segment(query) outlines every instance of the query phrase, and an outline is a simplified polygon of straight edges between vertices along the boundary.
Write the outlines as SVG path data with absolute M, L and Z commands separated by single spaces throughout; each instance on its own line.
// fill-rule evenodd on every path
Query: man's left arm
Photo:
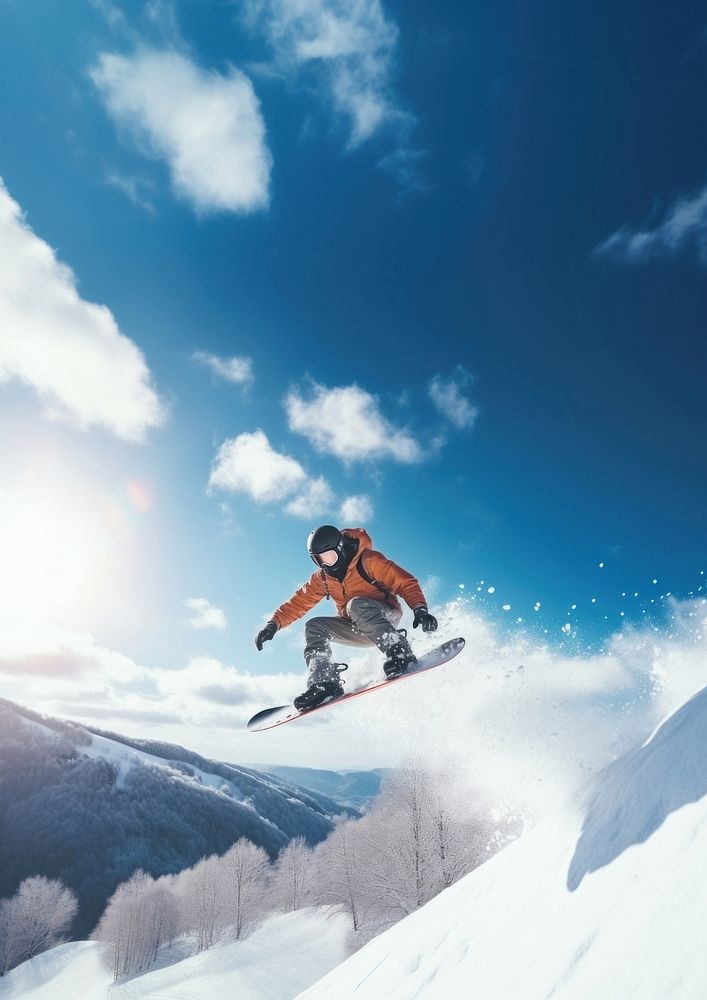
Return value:
M 437 630 L 437 619 L 429 613 L 422 589 L 417 579 L 410 573 L 379 552 L 372 550 L 366 554 L 365 566 L 370 575 L 393 594 L 401 596 L 412 610 L 414 614 L 413 627 L 417 628 L 420 624 L 425 632 Z
M 426 601 L 420 585 L 416 577 L 379 552 L 372 550 L 366 553 L 365 567 L 371 576 L 392 593 L 401 596 L 413 611 L 421 606 L 427 607 Z

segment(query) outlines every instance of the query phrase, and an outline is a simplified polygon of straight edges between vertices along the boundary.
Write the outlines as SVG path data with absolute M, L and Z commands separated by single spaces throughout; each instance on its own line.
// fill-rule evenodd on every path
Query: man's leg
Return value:
M 304 655 L 309 671 L 309 684 L 322 680 L 328 680 L 331 673 L 332 656 L 331 641 L 354 646 L 368 646 L 373 644 L 372 640 L 358 630 L 351 619 L 338 616 L 308 618 L 305 624 L 305 644 Z
M 397 627 L 402 617 L 401 611 L 373 598 L 361 597 L 354 597 L 348 603 L 346 609 L 355 627 L 356 632 L 367 640 L 367 644 L 375 644 L 384 654 L 399 637 Z
M 322 617 L 309 618 L 305 624 L 305 643 L 304 655 L 309 674 L 307 690 L 293 700 L 295 707 L 299 710 L 311 709 L 326 700 L 339 697 L 345 693 L 340 677 L 341 666 L 332 662 L 331 640 L 351 645 L 370 645 L 369 640 L 358 632 L 350 619 L 338 616 Z
M 338 665 L 332 662 L 331 641 L 352 646 L 378 646 L 388 657 L 384 667 L 387 676 L 393 676 L 403 671 L 415 658 L 406 639 L 396 630 L 403 613 L 373 598 L 356 598 L 350 599 L 346 609 L 351 618 L 339 616 L 309 618 L 305 624 L 305 645 L 304 656 L 309 670 L 308 691 L 294 701 L 296 707 L 311 707 L 311 698 L 317 698 L 315 686 L 325 686 L 335 698 L 343 694 Z
M 397 629 L 403 612 L 374 599 L 358 597 L 348 601 L 347 610 L 358 631 L 385 653 L 387 658 L 383 666 L 386 677 L 395 677 L 405 672 L 416 659 L 404 632 Z

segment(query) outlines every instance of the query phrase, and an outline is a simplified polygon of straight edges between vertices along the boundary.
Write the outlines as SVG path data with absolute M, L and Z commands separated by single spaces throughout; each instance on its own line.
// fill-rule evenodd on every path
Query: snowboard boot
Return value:
M 328 663 L 318 664 L 311 672 L 309 685 L 305 692 L 294 699 L 294 707 L 299 711 L 309 710 L 319 706 L 326 701 L 333 700 L 340 697 L 345 693 L 340 674 L 348 669 L 348 664 Z
M 383 668 L 387 679 L 391 679 L 406 673 L 410 665 L 416 663 L 416 658 L 410 646 L 405 628 L 397 630 L 397 640 L 385 650 L 387 658 L 383 665 Z

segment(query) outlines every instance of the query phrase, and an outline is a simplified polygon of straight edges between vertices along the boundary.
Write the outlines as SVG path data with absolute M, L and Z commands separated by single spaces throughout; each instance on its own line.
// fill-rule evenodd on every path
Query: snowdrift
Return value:
M 370 943 L 302 995 L 301 1000 L 340 998 L 483 998 L 487 1000 L 576 1000 L 600 997 L 607 1000 L 697 1000 L 707 996 L 707 951 L 703 939 L 707 920 L 707 688 L 703 688 L 664 720 L 647 740 L 600 772 L 575 806 L 543 822 L 499 855 Z
M 240 1000 L 288 1000 L 340 962 L 346 953 L 347 919 L 341 914 L 328 914 L 321 910 L 308 910 L 270 918 L 250 936 L 240 941 L 222 945 L 117 985 L 101 956 L 103 945 L 90 941 L 65 944 L 26 962 L 0 980 L 0 999 L 5 1000 L 109 1000 L 118 996 L 124 1000 L 202 1000 L 236 997 Z

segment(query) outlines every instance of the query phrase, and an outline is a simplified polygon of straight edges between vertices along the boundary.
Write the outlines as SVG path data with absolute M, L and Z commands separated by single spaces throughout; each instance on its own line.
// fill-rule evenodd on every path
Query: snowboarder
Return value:
M 399 594 L 414 612 L 413 628 L 421 626 L 426 633 L 437 630 L 437 620 L 429 611 L 421 588 L 416 578 L 374 549 L 369 535 L 364 528 L 346 528 L 341 531 L 332 525 L 323 525 L 310 533 L 307 543 L 309 553 L 317 568 L 307 582 L 286 602 L 277 609 L 256 637 L 256 647 L 261 652 L 264 642 L 272 639 L 278 630 L 286 627 L 304 615 L 323 598 L 333 598 L 339 614 L 331 617 L 312 617 L 306 621 L 304 657 L 309 671 L 308 688 L 293 701 L 298 711 L 308 709 L 345 694 L 340 675 L 348 666 L 332 661 L 331 641 L 354 646 L 376 645 L 386 656 L 383 668 L 387 678 L 401 676 L 416 659 L 408 641 L 406 630 L 397 628 L 402 617 L 402 609 L 398 599 Z

